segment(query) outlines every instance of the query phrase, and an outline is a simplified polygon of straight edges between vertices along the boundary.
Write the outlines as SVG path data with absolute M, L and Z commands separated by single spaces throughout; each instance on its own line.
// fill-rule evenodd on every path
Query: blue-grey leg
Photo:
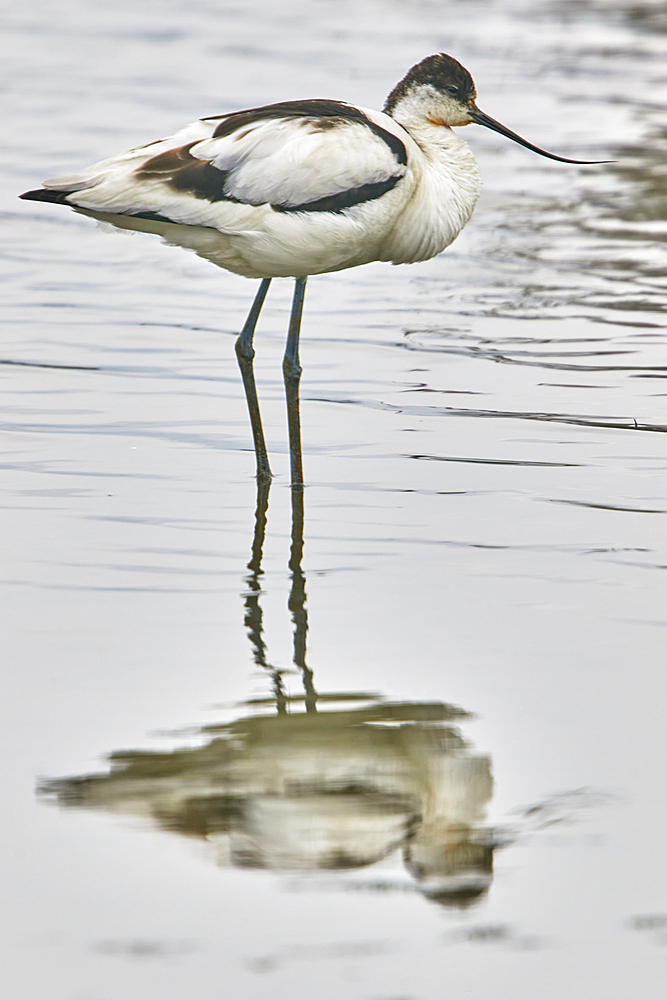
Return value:
M 291 482 L 292 487 L 303 487 L 303 481 L 299 403 L 299 384 L 302 371 L 299 361 L 299 337 L 307 277 L 296 278 L 286 349 L 283 360 L 283 370 L 286 393 L 290 452 Z
M 253 346 L 253 338 L 258 318 L 271 282 L 271 278 L 264 278 L 261 283 L 241 333 L 236 342 L 235 348 L 244 386 L 250 418 L 256 457 L 257 476 L 258 480 L 271 478 L 271 473 L 262 425 L 254 374 L 253 361 L 255 354 Z

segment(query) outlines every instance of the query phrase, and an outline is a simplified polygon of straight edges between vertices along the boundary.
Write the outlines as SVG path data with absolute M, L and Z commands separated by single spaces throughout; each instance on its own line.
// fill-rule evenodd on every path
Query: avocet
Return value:
M 451 56 L 440 53 L 421 60 L 391 91 L 381 112 L 324 99 L 292 101 L 200 119 L 170 137 L 96 163 L 82 173 L 45 182 L 43 188 L 20 195 L 23 199 L 61 203 L 120 227 L 159 234 L 169 243 L 190 248 L 222 268 L 262 281 L 236 347 L 247 395 L 260 479 L 271 475 L 260 417 L 252 365 L 254 330 L 272 277 L 294 277 L 296 282 L 283 368 L 287 390 L 293 484 L 302 483 L 298 402 L 299 363 L 298 339 L 307 276 L 379 261 L 401 264 L 427 260 L 451 244 L 471 216 L 479 194 L 479 174 L 473 153 L 451 129 L 473 123 L 483 125 L 546 157 L 566 163 L 598 162 L 566 159 L 536 147 L 477 109 L 475 85 L 469 72 Z

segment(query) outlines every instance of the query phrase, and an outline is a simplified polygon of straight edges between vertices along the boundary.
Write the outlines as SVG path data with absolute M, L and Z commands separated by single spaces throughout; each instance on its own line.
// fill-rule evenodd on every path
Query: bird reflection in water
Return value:
M 218 864 L 295 873 L 341 872 L 366 868 L 400 853 L 408 877 L 399 888 L 415 887 L 428 899 L 446 906 L 466 907 L 486 895 L 493 876 L 493 834 L 482 826 L 493 787 L 489 757 L 472 753 L 457 724 L 471 716 L 466 711 L 440 702 L 392 702 L 367 693 L 318 693 L 306 661 L 307 620 L 305 578 L 302 572 L 304 489 L 292 487 L 291 586 L 288 604 L 294 627 L 294 665 L 303 685 L 303 694 L 287 694 L 283 672 L 269 665 L 263 633 L 261 599 L 262 553 L 268 510 L 270 482 L 260 480 L 252 551 L 245 595 L 245 621 L 256 664 L 265 671 L 272 687 L 271 696 L 246 702 L 244 714 L 232 721 L 200 728 L 201 746 L 165 751 L 125 751 L 112 753 L 110 772 L 48 781 L 40 791 L 69 807 L 93 808 L 147 817 L 159 828 L 213 844 Z

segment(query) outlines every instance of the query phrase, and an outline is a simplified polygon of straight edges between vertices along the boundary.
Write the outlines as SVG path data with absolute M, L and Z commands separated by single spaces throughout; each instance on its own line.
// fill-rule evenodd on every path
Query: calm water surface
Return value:
M 2 66 L 9 109 L 3 167 L 2 321 L 5 676 L 4 933 L 11 1000 L 275 1000 L 437 1000 L 441 997 L 649 1000 L 663 996 L 667 957 L 664 842 L 667 448 L 665 241 L 667 233 L 667 19 L 662 2 L 507 0 L 323 2 L 36 2 L 5 4 Z M 574 167 L 545 160 L 482 129 L 467 128 L 486 186 L 472 222 L 444 256 L 414 267 L 371 266 L 311 280 L 304 317 L 302 411 L 306 481 L 303 504 L 290 494 L 281 364 L 291 282 L 275 282 L 259 326 L 256 372 L 275 474 L 270 496 L 257 493 L 249 427 L 233 346 L 255 285 L 146 235 L 107 235 L 92 221 L 54 206 L 19 203 L 17 193 L 123 149 L 161 137 L 198 116 L 303 96 L 333 96 L 376 108 L 410 65 L 437 49 L 455 54 L 475 75 L 481 108 L 539 145 L 566 156 L 615 161 L 602 167 Z

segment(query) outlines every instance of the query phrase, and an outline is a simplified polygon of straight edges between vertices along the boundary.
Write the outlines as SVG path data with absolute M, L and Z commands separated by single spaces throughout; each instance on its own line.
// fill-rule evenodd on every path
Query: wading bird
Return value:
M 479 194 L 479 173 L 472 151 L 451 129 L 477 122 L 542 155 L 566 163 L 592 163 L 557 156 L 534 146 L 476 108 L 476 90 L 470 72 L 448 54 L 433 54 L 414 66 L 389 94 L 382 112 L 324 99 L 285 102 L 201 119 L 170 137 L 97 163 L 80 174 L 44 182 L 44 188 L 22 194 L 23 199 L 64 204 L 117 227 L 159 234 L 169 243 L 190 248 L 219 266 L 262 282 L 235 347 L 249 407 L 259 479 L 271 476 L 259 409 L 252 362 L 254 330 L 272 277 L 294 277 L 296 281 L 283 367 L 287 396 L 292 485 L 302 485 L 298 386 L 301 373 L 298 344 L 306 280 L 309 275 L 339 270 L 375 261 L 410 263 L 429 259 L 450 245 L 470 218 Z

